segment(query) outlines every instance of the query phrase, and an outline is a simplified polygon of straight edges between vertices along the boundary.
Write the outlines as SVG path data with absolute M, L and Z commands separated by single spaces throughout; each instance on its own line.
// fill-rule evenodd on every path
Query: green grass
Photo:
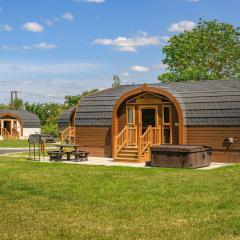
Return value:
M 105 167 L 72 165 L 57 163 L 46 163 L 28 162 L 24 158 L 0 157 L 0 239 L 45 239 L 97 239 L 102 240 L 129 239 L 144 240 L 148 239 L 181 240 L 207 240 L 211 239 L 218 240 L 232 240 L 240 239 L 240 165 L 207 171 L 199 170 L 164 169 L 157 168 L 153 169 L 141 169 L 121 167 Z
M 27 140 L 2 140 L 4 141 L 0 141 L 0 148 L 21 148 L 28 147 L 28 143 Z
M 24 147 L 28 148 L 29 145 L 27 140 L 4 140 L 0 141 L 0 148 L 26 148 Z M 50 144 L 46 144 L 46 147 L 53 146 Z

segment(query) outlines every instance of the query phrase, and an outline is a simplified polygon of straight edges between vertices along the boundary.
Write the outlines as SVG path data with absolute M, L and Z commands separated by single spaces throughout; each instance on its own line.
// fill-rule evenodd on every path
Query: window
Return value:
M 127 124 L 135 124 L 135 112 L 134 109 L 135 111 L 134 107 L 127 107 Z
M 164 143 L 167 144 L 171 144 L 171 131 L 170 127 L 164 127 Z
M 170 123 L 170 107 L 163 107 L 163 123 L 166 123 L 164 124 L 169 123 Z
M 171 110 L 172 110 L 171 106 L 163 106 L 162 109 L 162 135 L 163 143 L 166 144 L 172 144 L 172 114 Z

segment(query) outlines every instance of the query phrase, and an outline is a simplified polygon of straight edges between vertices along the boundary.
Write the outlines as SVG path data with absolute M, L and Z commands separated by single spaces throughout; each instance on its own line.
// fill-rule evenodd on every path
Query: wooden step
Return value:
M 138 153 L 134 154 L 130 153 L 124 153 L 122 152 L 118 154 L 118 157 L 124 157 L 129 158 L 127 157 L 133 158 L 137 158 L 138 157 Z
M 127 149 L 123 149 L 119 152 L 121 153 L 125 153 L 129 154 L 127 153 L 132 154 L 137 154 L 138 152 L 138 150 L 131 150 Z
M 138 158 L 128 158 L 122 157 L 118 157 L 114 159 L 114 161 L 123 162 L 134 162 L 132 163 L 137 162 L 138 162 Z
M 123 148 L 132 149 L 138 149 L 138 146 L 127 146 Z

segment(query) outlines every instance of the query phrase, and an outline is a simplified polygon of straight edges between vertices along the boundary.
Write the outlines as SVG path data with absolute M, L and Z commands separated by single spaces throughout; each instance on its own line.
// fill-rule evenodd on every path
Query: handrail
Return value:
M 127 141 L 127 132 L 128 128 L 126 125 L 123 130 L 116 136 L 116 140 L 117 148 L 116 150 L 118 154 L 125 145 L 126 147 Z
M 125 126 L 118 134 L 114 136 L 114 150 L 113 148 L 114 153 L 114 157 L 116 158 L 118 154 L 124 147 L 129 146 L 137 146 L 138 144 L 138 160 L 141 161 L 143 156 L 147 151 L 149 154 L 150 146 L 153 144 L 160 144 L 161 142 L 161 130 L 160 126 L 156 127 L 149 126 L 142 136 L 137 137 L 138 127 L 133 125 L 134 126 Z
M 137 145 L 137 127 L 135 126 L 125 126 L 120 132 L 119 134 L 115 136 L 115 155 L 117 155 L 121 150 L 123 148 L 126 146 L 130 145 L 131 146 Z
M 128 126 L 128 132 L 127 136 L 128 134 L 127 144 L 130 145 L 137 145 L 137 127 L 135 126 Z
M 72 137 L 76 136 L 75 135 L 75 128 L 70 126 L 70 127 L 67 128 L 60 132 L 60 138 L 61 142 L 62 142 L 67 139 L 68 140 Z
M 143 135 L 139 137 L 139 145 L 138 156 L 138 160 L 141 161 L 143 156 L 145 152 L 148 152 L 149 154 L 150 146 L 153 144 L 160 144 L 161 142 L 161 128 L 158 126 L 159 127 L 155 127 L 149 126 Z
M 19 138 L 19 133 L 16 128 L 12 128 L 12 136 Z
M 152 126 L 149 126 L 145 132 L 142 136 L 142 139 L 141 143 L 142 143 L 140 147 L 141 149 L 141 154 L 143 154 L 147 148 L 151 145 L 152 139 L 151 140 L 152 130 Z

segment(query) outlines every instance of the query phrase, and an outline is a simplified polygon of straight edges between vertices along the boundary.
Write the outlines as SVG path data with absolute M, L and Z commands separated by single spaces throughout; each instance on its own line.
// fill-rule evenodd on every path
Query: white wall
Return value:
M 30 134 L 41 133 L 41 128 L 23 128 L 23 137 L 22 135 L 21 139 L 28 139 L 28 138 Z

